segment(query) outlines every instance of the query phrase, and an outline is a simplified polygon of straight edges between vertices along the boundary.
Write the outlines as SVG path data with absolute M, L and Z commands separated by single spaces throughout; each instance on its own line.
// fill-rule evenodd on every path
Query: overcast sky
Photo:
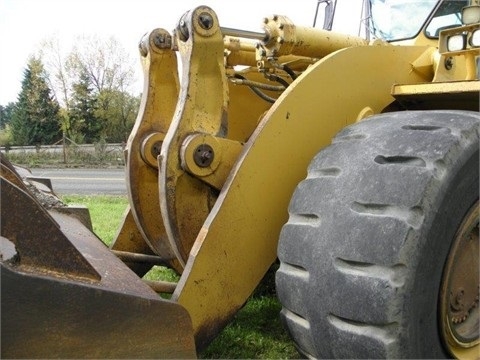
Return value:
M 16 101 L 28 57 L 38 51 L 41 41 L 53 36 L 59 37 L 62 48 L 69 49 L 78 35 L 89 35 L 96 34 L 105 38 L 114 35 L 134 59 L 138 59 L 137 44 L 143 34 L 155 28 L 160 27 L 172 31 L 182 14 L 188 10 L 200 5 L 210 6 L 217 13 L 221 26 L 257 31 L 260 31 L 263 17 L 275 14 L 286 15 L 297 25 L 312 26 L 317 0 L 258 0 L 254 1 L 200 0 L 0 0 L 0 47 L 1 51 L 0 62 L 0 106 Z M 140 91 L 142 84 L 140 62 L 137 61 L 138 82 L 137 87 Z M 339 3 L 350 4 L 361 0 L 340 0 Z M 358 28 L 359 15 L 356 15 L 354 27 Z

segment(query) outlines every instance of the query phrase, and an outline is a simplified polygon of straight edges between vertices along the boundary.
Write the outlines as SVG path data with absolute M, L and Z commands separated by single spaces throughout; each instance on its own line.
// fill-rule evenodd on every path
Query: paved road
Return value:
M 86 195 L 126 195 L 126 190 L 124 169 L 46 169 L 35 168 L 31 169 L 33 176 L 51 178 L 53 188 L 56 193 L 60 195 L 69 195 L 73 194 Z

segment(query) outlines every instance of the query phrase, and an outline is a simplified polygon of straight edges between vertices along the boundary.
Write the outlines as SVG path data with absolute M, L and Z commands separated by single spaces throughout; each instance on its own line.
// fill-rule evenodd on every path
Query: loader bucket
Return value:
M 120 260 L 76 217 L 57 210 L 53 207 L 48 210 L 36 199 L 11 165 L 2 158 L 1 195 L 1 226 L 0 249 L 1 291 L 1 358 L 196 358 L 191 320 L 188 313 L 181 305 L 161 298 Z

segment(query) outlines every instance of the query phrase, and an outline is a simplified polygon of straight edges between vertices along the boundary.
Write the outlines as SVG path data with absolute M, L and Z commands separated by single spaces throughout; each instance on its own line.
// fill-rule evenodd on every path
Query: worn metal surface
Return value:
M 191 327 L 187 313 L 178 305 L 161 300 L 156 294 L 152 296 L 145 291 L 133 295 L 127 292 L 118 292 L 90 284 L 81 284 L 64 279 L 34 274 L 20 271 L 2 262 L 0 266 L 2 287 L 1 358 L 99 358 L 128 358 L 132 359 L 143 358 L 196 358 Z M 128 282 L 128 278 L 122 280 Z
M 439 327 L 447 348 L 455 358 L 468 359 L 478 359 L 480 352 L 480 327 L 479 320 L 480 316 L 479 301 L 479 244 L 479 202 L 477 201 L 465 217 L 454 239 L 445 267 L 439 301 L 441 322 Z
M 27 188 L 25 184 L 17 172 L 15 168 L 6 158 L 4 154 L 0 152 L 0 173 L 1 177 L 23 190 L 27 191 Z
M 160 202 L 164 224 L 171 243 L 180 262 L 185 264 L 192 245 L 216 198 L 215 192 L 200 180 L 188 174 L 182 166 L 179 151 L 188 135 L 197 133 L 218 136 L 226 134 L 227 118 L 228 90 L 224 64 L 224 43 L 216 15 L 209 7 L 201 6 L 186 13 L 181 19 L 177 30 L 178 38 L 177 44 L 182 61 L 183 75 L 176 113 L 163 143 L 159 163 L 160 178 L 159 176 Z
M 1 235 L 13 243 L 21 257 L 22 266 L 36 268 L 46 272 L 54 272 L 96 280 L 100 280 L 100 275 L 82 255 L 77 248 L 73 246 L 51 215 L 28 193 L 2 177 L 0 181 L 1 195 Z
M 266 114 L 253 134 L 247 142 L 220 195 L 197 237 L 185 269 L 173 297 L 188 310 L 192 318 L 197 344 L 200 348 L 210 341 L 244 303 L 276 257 L 276 247 L 281 226 L 286 222 L 288 203 L 294 188 L 306 174 L 306 168 L 311 159 L 321 148 L 329 143 L 333 135 L 349 123 L 355 121 L 366 107 L 377 114 L 394 100 L 390 93 L 392 84 L 398 82 L 414 84 L 425 80 L 411 69 L 411 63 L 426 51 L 427 47 L 410 47 L 374 46 L 348 48 L 326 57 L 304 72 L 282 95 Z M 355 78 L 355 86 L 344 86 Z
M 145 242 L 149 244 L 152 250 L 170 264 L 171 267 L 181 272 L 183 267 L 169 241 L 163 224 L 159 200 L 157 158 L 159 154 L 163 138 L 172 120 L 179 92 L 179 83 L 177 71 L 177 62 L 175 54 L 170 48 L 171 44 L 171 35 L 163 29 L 156 29 L 144 37 L 140 46 L 144 76 L 144 92 L 138 116 L 128 140 L 126 152 L 126 171 L 127 191 L 129 198 L 131 213 Z
M 130 207 L 128 206 L 124 214 L 122 222 L 113 242 L 110 247 L 112 251 L 119 251 L 149 255 L 154 255 L 154 253 L 150 246 L 145 241 L 143 236 L 138 229 L 137 225 L 133 217 Z M 141 263 L 130 261 L 127 259 L 122 259 L 128 267 L 132 270 L 139 276 L 143 276 L 152 268 L 153 264 L 149 263 Z
M 78 218 L 53 207 L 47 211 L 22 185 L 20 177 L 5 162 L 0 180 L 1 194 L 0 258 L 2 291 L 1 306 L 1 358 L 195 358 L 195 349 L 191 321 L 185 309 L 178 304 L 162 299 L 106 247 Z

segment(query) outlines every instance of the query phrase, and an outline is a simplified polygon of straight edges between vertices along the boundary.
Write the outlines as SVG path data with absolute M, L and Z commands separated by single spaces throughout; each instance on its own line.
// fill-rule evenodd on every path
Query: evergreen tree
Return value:
M 70 131 L 75 132 L 81 132 L 84 137 L 84 141 L 88 143 L 93 143 L 98 141 L 102 137 L 103 123 L 96 115 L 98 108 L 97 101 L 98 101 L 97 97 L 93 92 L 90 78 L 87 72 L 82 71 L 79 78 L 79 81 L 72 86 L 73 90 L 70 106 L 69 118 L 70 120 Z
M 14 102 L 10 102 L 7 106 L 0 105 L 0 130 L 5 128 L 11 121 L 13 110 L 15 106 Z
M 51 95 L 51 90 L 47 84 L 46 77 L 43 65 L 39 58 L 31 57 L 24 72 L 24 78 L 22 82 L 22 88 L 15 107 L 12 114 L 11 126 L 13 143 L 19 145 L 30 145 L 51 144 L 57 141 L 61 138 L 61 134 L 59 122 L 59 105 L 55 98 Z

